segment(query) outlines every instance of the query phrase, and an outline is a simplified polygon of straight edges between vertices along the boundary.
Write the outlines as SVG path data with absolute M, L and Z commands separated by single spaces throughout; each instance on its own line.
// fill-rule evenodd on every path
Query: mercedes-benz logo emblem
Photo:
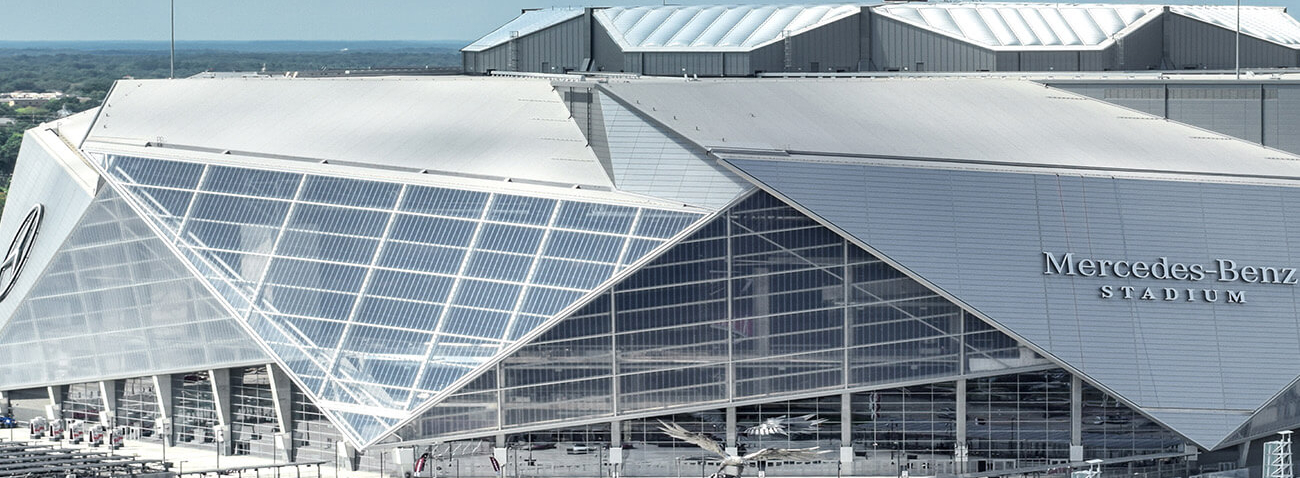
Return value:
M 36 204 L 29 212 L 17 232 L 5 255 L 3 263 L 0 263 L 0 284 L 4 284 L 0 292 L 0 301 L 4 300 L 12 290 L 23 267 L 27 261 L 35 242 L 43 217 L 44 207 L 40 204 Z

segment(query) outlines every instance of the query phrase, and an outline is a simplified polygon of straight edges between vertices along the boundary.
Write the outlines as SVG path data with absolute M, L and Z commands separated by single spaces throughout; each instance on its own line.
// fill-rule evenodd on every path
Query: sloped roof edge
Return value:
M 515 37 L 520 37 L 537 32 L 583 15 L 584 8 L 552 8 L 548 9 L 530 10 L 525 11 L 510 21 L 485 35 L 469 45 L 461 49 L 462 52 L 474 52 L 483 51 L 506 43 Z

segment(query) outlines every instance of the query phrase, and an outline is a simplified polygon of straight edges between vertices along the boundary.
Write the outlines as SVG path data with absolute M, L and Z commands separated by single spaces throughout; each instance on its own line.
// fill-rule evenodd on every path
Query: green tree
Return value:
M 0 169 L 7 173 L 12 171 L 17 159 L 23 136 L 23 132 L 11 132 L 0 147 Z

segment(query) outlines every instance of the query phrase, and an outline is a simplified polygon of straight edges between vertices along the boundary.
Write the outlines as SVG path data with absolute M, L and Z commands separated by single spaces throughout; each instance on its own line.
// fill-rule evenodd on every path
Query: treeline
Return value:
M 167 51 L 123 51 L 107 50 L 97 51 L 30 49 L 0 49 L 0 92 L 19 90 L 41 92 L 58 91 L 101 99 L 113 80 L 129 76 L 136 78 L 166 78 L 169 74 L 169 55 Z M 429 47 L 375 51 L 291 52 L 246 52 L 215 50 L 188 51 L 178 50 L 176 60 L 176 77 L 185 77 L 206 71 L 259 71 L 264 68 L 268 73 L 343 68 L 353 69 L 387 67 L 460 66 L 460 54 L 454 47 Z
M 0 103 L 0 191 L 6 191 L 22 139 L 22 132 L 42 122 L 57 118 L 60 110 L 79 112 L 99 105 L 114 81 L 121 78 L 167 78 L 171 71 L 168 51 L 141 50 L 0 49 L 0 91 L 63 92 L 69 96 L 41 107 L 13 108 Z M 356 69 L 394 67 L 460 66 L 460 56 L 456 47 L 430 46 L 381 50 L 281 52 L 247 52 L 220 50 L 177 50 L 175 76 L 181 78 L 207 71 L 265 71 L 270 74 L 325 69 Z

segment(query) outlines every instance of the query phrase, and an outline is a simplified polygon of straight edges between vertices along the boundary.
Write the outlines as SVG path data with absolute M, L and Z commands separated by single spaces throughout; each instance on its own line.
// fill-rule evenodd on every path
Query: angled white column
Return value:
M 337 459 L 343 469 L 351 471 L 357 471 L 359 467 L 359 454 L 355 448 L 343 441 L 339 441 L 335 443 L 335 450 L 337 454 Z
M 155 375 L 151 377 L 154 387 L 158 410 L 158 418 L 155 424 L 155 432 L 163 438 L 166 446 L 174 446 L 174 435 L 172 431 L 174 425 L 173 418 L 173 392 L 171 375 Z
M 274 436 L 277 458 L 290 463 L 295 455 L 292 437 L 293 430 L 292 399 L 292 384 L 290 378 L 277 364 L 266 364 L 270 381 L 273 402 L 273 406 L 280 432 Z
M 117 399 L 119 394 L 119 381 L 115 380 L 109 380 L 98 382 L 101 394 L 102 408 L 99 415 L 101 424 L 107 427 L 115 427 L 118 407 Z
M 218 420 L 218 425 L 224 427 L 226 432 L 224 442 L 220 443 L 219 448 L 222 455 L 233 455 L 233 441 L 231 425 L 232 419 L 231 384 L 231 378 L 229 369 L 209 370 L 209 379 L 212 390 L 213 399 Z
M 46 414 L 48 419 L 53 420 L 62 419 L 62 407 L 67 388 L 68 387 L 60 385 L 58 386 L 46 386 L 49 402 L 46 406 Z

